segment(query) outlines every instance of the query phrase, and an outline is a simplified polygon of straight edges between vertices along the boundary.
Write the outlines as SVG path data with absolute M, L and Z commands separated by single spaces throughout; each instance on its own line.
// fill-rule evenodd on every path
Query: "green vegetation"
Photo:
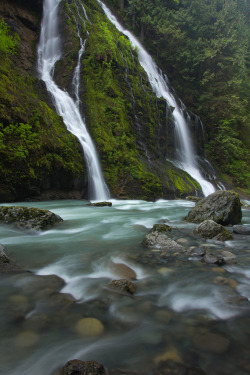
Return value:
M 19 59 L 19 46 L 20 39 L 17 35 L 12 35 L 7 25 L 1 19 L 0 26 L 1 63 L 0 68 L 0 199 L 4 201 L 19 199 L 38 194 L 46 188 L 53 188 L 62 185 L 62 179 L 67 180 L 63 188 L 67 189 L 72 185 L 71 180 L 82 178 L 83 172 L 82 153 L 76 139 L 66 129 L 61 119 L 44 101 L 40 100 L 36 91 L 37 80 L 19 70 L 15 64 L 15 59 Z M 58 181 L 54 181 L 57 176 Z
M 171 117 L 166 120 L 166 105 L 155 96 L 148 81 L 146 74 L 138 62 L 137 51 L 133 49 L 130 43 L 108 20 L 97 3 L 85 0 L 83 3 L 91 22 L 85 21 L 89 33 L 82 62 L 82 77 L 84 90 L 82 94 L 82 100 L 84 108 L 84 114 L 92 136 L 96 144 L 100 157 L 106 180 L 113 194 L 118 197 L 130 198 L 155 199 L 165 196 L 175 196 L 190 194 L 195 190 L 200 191 L 199 185 L 192 179 L 187 180 L 188 175 L 174 167 L 166 168 L 169 164 L 165 159 L 165 143 L 171 143 L 171 138 L 167 135 L 172 125 Z M 76 38 L 75 17 L 79 20 L 83 38 L 86 34 L 85 23 L 76 15 L 80 8 L 76 3 L 67 3 L 65 7 L 67 16 L 67 33 L 66 40 Z M 173 169 L 181 182 L 181 189 L 174 187 L 175 180 L 166 172 Z M 76 56 L 78 45 L 71 43 L 70 53 Z M 159 141 L 159 133 L 162 133 L 162 140 L 164 152 L 156 146 Z M 58 73 L 59 65 L 56 74 L 59 85 L 65 85 L 65 80 L 61 79 Z M 62 61 L 69 59 L 69 53 L 66 45 Z M 84 20 L 84 14 L 79 13 Z
M 249 143 L 250 137 L 249 98 L 250 93 L 249 76 L 250 62 L 249 58 L 250 18 L 249 3 L 241 0 L 182 0 L 178 1 L 152 0 L 141 1 L 137 0 L 127 0 L 123 3 L 117 0 L 105 1 L 114 9 L 123 20 L 144 42 L 147 48 L 170 78 L 172 84 L 184 102 L 191 110 L 200 115 L 206 128 L 206 147 L 208 156 L 221 172 L 228 175 L 228 179 L 237 187 L 250 192 L 250 177 Z

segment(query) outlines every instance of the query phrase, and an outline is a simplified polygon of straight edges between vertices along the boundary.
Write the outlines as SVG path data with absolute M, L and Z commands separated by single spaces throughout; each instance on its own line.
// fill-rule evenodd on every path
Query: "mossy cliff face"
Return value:
M 84 192 L 84 171 L 82 150 L 76 138 L 68 132 L 62 120 L 55 112 L 51 101 L 42 82 L 36 78 L 36 45 L 39 38 L 42 1 L 29 2 L 0 0 L 0 15 L 1 21 L 0 28 L 1 46 L 6 48 L 0 50 L 1 63 L 0 68 L 0 201 L 11 201 L 44 194 L 44 197 L 50 197 L 53 191 L 54 197 L 82 196 Z
M 77 62 L 80 45 L 77 29 L 81 31 L 81 38 L 86 40 L 86 48 L 81 63 L 81 84 L 80 93 L 82 104 L 82 111 L 99 154 L 106 181 L 113 195 L 120 198 L 132 198 L 149 199 L 183 197 L 200 191 L 200 185 L 187 174 L 166 161 L 166 157 L 173 156 L 173 123 L 171 115 L 171 109 L 167 109 L 164 101 L 157 98 L 152 91 L 146 75 L 138 62 L 137 51 L 132 49 L 130 43 L 108 20 L 95 0 L 73 1 L 61 0 L 59 12 L 63 54 L 60 61 L 56 64 L 55 79 L 59 86 L 73 94 L 72 79 Z M 0 85 L 0 201 L 11 201 L 40 196 L 44 198 L 86 197 L 86 175 L 81 147 L 75 137 L 68 132 L 61 118 L 55 112 L 53 104 L 42 81 L 37 78 L 36 61 L 36 48 L 39 37 L 42 6 L 42 0 L 31 2 L 19 0 L 0 0 L 0 16 L 5 21 L 0 26 L 5 29 L 4 38 L 8 48 L 1 51 Z M 82 5 L 87 12 L 87 20 Z
M 61 18 L 64 52 L 61 60 L 57 65 L 55 75 L 58 85 L 71 90 L 72 75 L 76 64 L 79 42 L 77 27 L 81 32 L 82 40 L 86 39 L 85 51 L 82 59 L 81 76 L 81 92 L 82 108 L 88 127 L 96 145 L 100 158 L 106 181 L 111 191 L 116 197 L 149 199 L 183 197 L 200 191 L 200 185 L 186 173 L 180 170 L 167 161 L 165 157 L 173 155 L 173 129 L 174 125 L 171 115 L 171 109 L 167 109 L 164 101 L 156 97 L 152 90 L 145 73 L 138 62 L 137 51 L 132 48 L 129 41 L 109 22 L 96 1 L 86 0 L 82 2 L 87 14 L 87 20 L 79 0 L 73 2 L 61 1 Z

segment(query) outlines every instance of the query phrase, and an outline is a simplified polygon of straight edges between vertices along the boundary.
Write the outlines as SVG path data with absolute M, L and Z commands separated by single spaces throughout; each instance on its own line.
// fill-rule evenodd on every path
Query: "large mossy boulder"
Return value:
M 45 230 L 56 224 L 63 221 L 61 217 L 48 210 L 33 208 L 22 207 L 12 206 L 9 207 L 5 206 L 0 206 L 0 222 L 8 224 L 14 224 L 14 226 L 19 228 L 41 230 Z
M 241 205 L 239 195 L 233 191 L 216 191 L 215 193 L 211 194 L 200 201 L 189 213 L 185 219 L 190 222 L 196 223 L 200 223 L 206 220 L 212 220 L 217 223 L 223 225 L 236 224 L 241 221 L 242 217 Z

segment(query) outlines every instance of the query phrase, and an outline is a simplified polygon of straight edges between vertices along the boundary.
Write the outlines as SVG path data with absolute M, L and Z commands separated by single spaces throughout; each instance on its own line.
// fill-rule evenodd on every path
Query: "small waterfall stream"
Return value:
M 88 187 L 89 199 L 96 200 L 104 200 L 109 198 L 109 191 L 105 184 L 100 165 L 95 147 L 91 138 L 87 130 L 85 122 L 80 113 L 79 107 L 80 103 L 78 92 L 79 88 L 80 72 L 80 61 L 84 50 L 85 42 L 81 39 L 79 33 L 80 47 L 78 58 L 78 62 L 74 74 L 73 82 L 75 101 L 71 98 L 67 92 L 60 89 L 56 84 L 53 79 L 54 68 L 56 63 L 61 58 L 60 43 L 60 39 L 58 29 L 58 7 L 61 0 L 44 0 L 43 18 L 41 28 L 41 34 L 38 49 L 38 69 L 42 79 L 45 83 L 48 91 L 53 97 L 56 108 L 58 114 L 63 117 L 64 122 L 68 130 L 74 134 L 79 140 L 84 151 L 88 172 L 88 177 L 89 185 Z
M 200 183 L 205 196 L 214 192 L 215 190 L 214 186 L 209 182 L 203 178 L 196 163 L 192 142 L 188 129 L 182 108 L 178 104 L 174 96 L 170 92 L 166 78 L 153 60 L 140 43 L 133 35 L 132 33 L 125 29 L 123 27 L 102 1 L 97 0 L 110 21 L 115 25 L 118 30 L 128 37 L 133 47 L 138 49 L 139 62 L 147 74 L 151 86 L 157 97 L 162 97 L 166 100 L 167 106 L 174 107 L 173 116 L 175 123 L 175 130 L 179 145 L 180 145 L 180 150 L 177 161 L 174 164 L 188 173 L 197 181 Z

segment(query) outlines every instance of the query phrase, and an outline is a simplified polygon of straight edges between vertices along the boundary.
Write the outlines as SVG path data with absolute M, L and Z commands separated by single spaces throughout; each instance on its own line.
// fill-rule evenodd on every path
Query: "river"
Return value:
M 1 332 L 0 353 L 0 373 L 11 375 L 54 375 L 69 359 L 97 360 L 109 369 L 123 369 L 129 371 L 123 374 L 161 374 L 163 364 L 174 369 L 200 367 L 208 375 L 250 374 L 250 311 L 248 301 L 250 297 L 250 249 L 248 237 L 235 234 L 232 241 L 224 243 L 198 239 L 190 235 L 195 224 L 188 224 L 183 220 L 194 203 L 183 200 L 149 202 L 112 200 L 113 207 L 93 207 L 86 201 L 58 201 L 22 203 L 16 205 L 48 209 L 61 216 L 64 222 L 45 232 L 29 232 L 0 224 L 0 240 L 13 260 L 31 273 L 12 275 L 2 275 L 0 279 L 0 328 Z M 204 264 L 198 257 L 175 258 L 160 262 L 145 256 L 147 249 L 143 247 L 142 240 L 152 226 L 163 219 L 174 228 L 170 236 L 186 247 L 204 244 L 221 248 L 225 247 L 237 256 L 237 263 L 221 267 Z M 113 279 L 123 278 L 115 266 L 116 263 L 125 265 L 136 274 L 136 291 L 133 296 L 111 292 L 107 286 Z M 80 323 L 87 318 L 94 318 L 101 328 L 95 335 L 81 332 Z M 64 287 L 55 281 L 43 282 L 51 273 L 65 280 Z M 250 210 L 243 209 L 243 224 L 250 224 Z

